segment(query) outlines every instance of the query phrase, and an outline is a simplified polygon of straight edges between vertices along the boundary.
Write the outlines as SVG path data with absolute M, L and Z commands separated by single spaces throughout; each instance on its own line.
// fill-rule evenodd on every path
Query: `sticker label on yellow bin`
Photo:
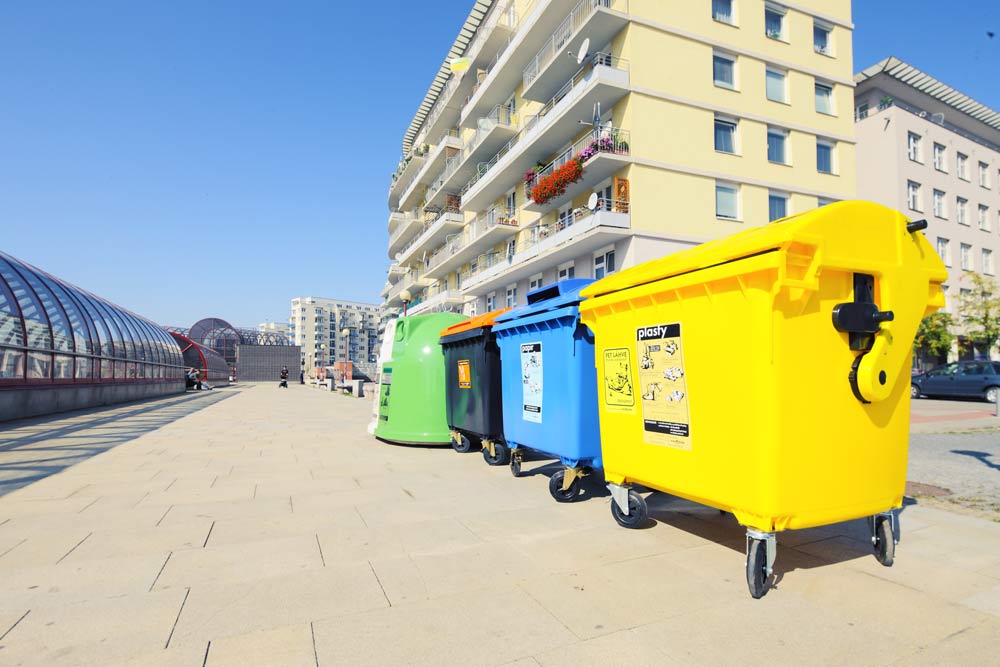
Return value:
M 691 449 L 688 401 L 681 337 L 681 326 L 678 322 L 639 327 L 636 335 L 639 364 L 638 373 L 644 432 L 644 441 L 648 444 L 667 446 L 687 450 Z
M 635 395 L 632 383 L 631 353 L 628 348 L 610 348 L 604 350 L 603 360 L 604 390 L 604 402 L 608 411 L 633 414 L 635 411 Z
M 458 378 L 458 384 L 460 389 L 471 389 L 471 383 L 470 360 L 460 360 L 457 362 Z

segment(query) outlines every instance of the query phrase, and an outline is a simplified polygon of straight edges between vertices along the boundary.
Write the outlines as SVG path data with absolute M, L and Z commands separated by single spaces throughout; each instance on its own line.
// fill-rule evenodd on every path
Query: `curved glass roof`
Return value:
M 184 362 L 180 347 L 166 331 L 153 323 L 0 251 L 0 387 L 43 384 L 176 381 L 184 377 Z

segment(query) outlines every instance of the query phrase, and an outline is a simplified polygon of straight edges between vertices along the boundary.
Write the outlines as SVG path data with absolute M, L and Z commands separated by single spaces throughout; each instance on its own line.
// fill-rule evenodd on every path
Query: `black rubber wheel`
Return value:
M 562 489 L 565 477 L 565 470 L 559 470 L 550 477 L 549 486 L 550 495 L 558 502 L 564 503 L 573 501 L 577 498 L 580 488 L 580 478 L 576 476 L 568 489 L 564 490 Z
M 920 388 L 915 384 L 911 384 L 911 398 L 916 399 L 920 398 L 921 394 Z
M 521 472 L 521 460 L 519 457 L 511 455 L 510 468 L 511 473 L 515 478 L 520 476 Z
M 510 449 L 503 443 L 499 442 L 495 442 L 494 445 L 495 456 L 491 456 L 488 448 L 484 447 L 482 451 L 484 459 L 490 466 L 500 466 L 509 464 L 510 454 Z
M 644 524 L 648 518 L 648 507 L 644 498 L 630 488 L 628 494 L 628 506 L 629 514 L 625 515 L 614 500 L 611 501 L 611 509 L 613 517 L 620 526 L 627 528 L 636 528 Z
M 766 594 L 768 587 L 766 541 L 751 538 L 748 550 L 746 569 L 747 583 L 751 596 L 755 599 L 759 599 Z
M 891 521 L 885 516 L 878 516 L 875 520 L 875 541 L 874 548 L 875 556 L 879 563 L 887 567 L 892 567 L 894 559 L 894 550 L 895 544 Z
M 451 441 L 452 446 L 455 451 L 461 453 L 466 453 L 470 451 L 471 447 L 471 443 L 468 437 L 463 434 L 459 434 L 459 439 L 457 440 L 453 437 Z

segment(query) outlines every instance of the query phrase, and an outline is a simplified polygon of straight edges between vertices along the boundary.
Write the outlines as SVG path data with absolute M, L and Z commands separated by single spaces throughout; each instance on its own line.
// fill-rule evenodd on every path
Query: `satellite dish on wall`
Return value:
M 599 197 L 597 192 L 592 192 L 589 197 L 587 203 L 587 208 L 594 212 L 597 209 Z
M 585 38 L 581 44 L 579 51 L 576 58 L 578 66 L 581 65 L 586 58 L 587 57 L 590 44 L 589 38 Z

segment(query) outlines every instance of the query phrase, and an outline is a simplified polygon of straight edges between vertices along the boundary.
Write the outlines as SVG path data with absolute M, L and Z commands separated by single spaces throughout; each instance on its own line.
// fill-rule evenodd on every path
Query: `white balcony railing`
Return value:
M 427 270 L 430 271 L 438 266 L 447 259 L 461 255 L 464 250 L 474 244 L 496 228 L 501 227 L 516 231 L 518 222 L 506 207 L 497 206 L 490 209 L 470 223 L 462 232 L 449 236 L 444 244 L 429 258 Z
M 609 127 L 592 130 L 578 140 L 555 159 L 534 173 L 534 177 L 525 180 L 524 187 L 526 199 L 530 197 L 533 189 L 541 180 L 550 175 L 556 170 L 572 160 L 577 159 L 584 164 L 600 153 L 626 156 L 630 154 L 630 132 L 619 128 Z
M 556 56 L 559 52 L 572 38 L 584 23 L 591 13 L 600 8 L 610 9 L 616 0 L 580 0 L 564 21 L 560 24 L 536 55 L 523 70 L 523 88 L 527 88 L 537 76 Z

